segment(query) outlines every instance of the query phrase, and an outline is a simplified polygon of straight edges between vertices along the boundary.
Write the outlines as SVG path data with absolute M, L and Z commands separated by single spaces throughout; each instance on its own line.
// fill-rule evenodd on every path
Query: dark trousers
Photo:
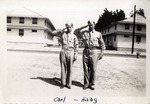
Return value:
M 72 69 L 73 63 L 74 51 L 72 50 L 68 50 L 62 49 L 60 53 L 60 58 L 61 72 L 61 84 L 64 85 L 71 86 L 72 82 Z
M 95 72 L 97 68 L 98 58 L 100 54 L 100 50 L 96 49 L 92 50 L 88 49 L 84 49 L 83 52 L 83 61 L 84 75 L 84 86 L 88 87 L 88 86 L 96 84 L 95 83 L 95 78 L 96 74 L 95 76 L 96 73 Z

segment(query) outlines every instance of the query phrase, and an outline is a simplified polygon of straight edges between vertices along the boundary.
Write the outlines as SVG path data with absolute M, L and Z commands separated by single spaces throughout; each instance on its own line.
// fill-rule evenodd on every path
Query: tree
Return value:
M 141 9 L 137 10 L 136 9 L 136 13 L 144 17 L 145 17 L 144 9 L 139 8 Z M 133 11 L 131 11 L 131 17 L 133 17 Z
M 137 11 L 138 15 L 139 13 L 140 15 L 145 17 L 144 9 L 141 9 L 141 8 Z
M 125 19 L 125 15 L 124 11 L 120 9 L 121 10 L 116 9 L 116 11 L 110 11 L 106 8 L 105 7 L 104 12 L 103 14 L 99 16 L 98 23 L 97 21 L 95 29 L 98 31 L 99 31 L 103 28 L 112 24 L 115 22 Z

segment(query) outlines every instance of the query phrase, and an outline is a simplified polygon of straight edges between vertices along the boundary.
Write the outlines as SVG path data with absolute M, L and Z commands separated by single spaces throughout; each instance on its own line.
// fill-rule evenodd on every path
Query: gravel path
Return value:
M 59 95 L 64 96 L 68 95 L 75 96 L 84 96 L 82 95 L 91 96 L 91 95 L 98 96 L 133 96 L 137 97 L 140 96 L 145 96 L 146 94 L 146 59 L 144 58 L 137 59 L 137 58 L 122 57 L 104 56 L 102 60 L 100 60 L 98 64 L 98 68 L 96 72 L 96 90 L 94 91 L 87 89 L 89 90 L 82 90 L 83 82 L 82 56 L 80 55 L 79 54 L 78 59 L 74 64 L 72 77 L 73 81 L 72 84 L 72 89 L 70 90 L 66 88 L 62 90 L 62 89 L 59 88 L 60 82 L 60 73 L 59 54 L 38 53 L 20 52 L 16 52 L 10 51 L 12 52 L 8 52 L 8 75 L 8 91 L 10 96 L 57 96 Z

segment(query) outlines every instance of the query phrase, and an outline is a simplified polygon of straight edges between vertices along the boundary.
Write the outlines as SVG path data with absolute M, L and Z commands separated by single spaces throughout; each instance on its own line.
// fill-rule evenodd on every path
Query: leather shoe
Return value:
M 92 90 L 95 90 L 94 86 L 92 85 L 88 87 Z
M 65 86 L 69 89 L 71 89 L 71 86 Z
M 61 84 L 60 89 L 63 89 L 64 87 L 64 85 L 62 85 Z
M 84 86 L 83 89 L 84 90 L 88 89 L 88 87 L 86 86 Z
M 65 86 L 69 89 L 71 89 L 71 86 L 67 85 Z

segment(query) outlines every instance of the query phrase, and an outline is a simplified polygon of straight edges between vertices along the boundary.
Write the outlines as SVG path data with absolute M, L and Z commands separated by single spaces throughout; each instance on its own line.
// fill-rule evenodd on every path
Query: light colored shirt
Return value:
M 78 40 L 76 36 L 77 35 L 75 35 L 72 33 L 67 33 L 63 32 L 60 30 L 55 30 L 54 32 L 53 30 L 53 35 L 58 36 L 60 39 L 61 45 L 62 43 L 62 48 L 73 48 L 76 53 L 78 50 Z
M 97 47 L 98 49 L 98 47 L 102 50 L 106 49 L 105 48 L 105 46 L 102 36 L 102 34 L 96 31 L 91 32 L 87 30 L 80 31 L 82 30 L 80 29 L 76 29 L 74 32 L 74 34 L 79 35 L 81 35 L 81 39 L 83 42 L 85 46 L 85 47 L 89 48 L 89 47 L 93 48 L 91 47 Z

